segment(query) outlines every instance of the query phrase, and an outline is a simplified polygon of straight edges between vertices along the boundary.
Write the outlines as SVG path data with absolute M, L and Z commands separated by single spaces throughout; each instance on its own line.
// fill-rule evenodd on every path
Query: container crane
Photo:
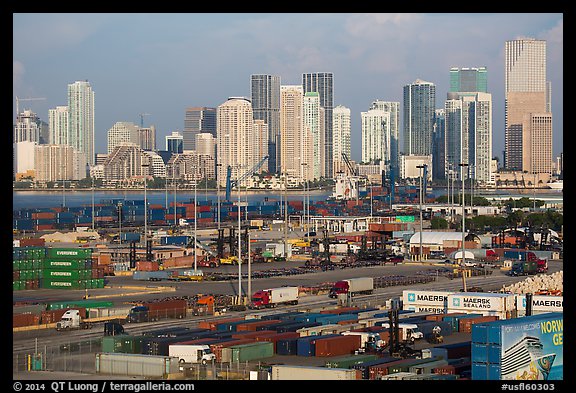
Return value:
M 19 102 L 22 101 L 31 101 L 39 100 L 43 100 L 47 99 L 45 97 L 27 98 L 20 98 L 16 96 L 16 112 L 17 118 L 20 114 L 19 109 Z
M 231 189 L 241 183 L 243 180 L 252 175 L 261 168 L 264 163 L 270 156 L 266 155 L 255 165 L 251 169 L 235 180 L 231 180 L 231 172 L 232 168 L 230 165 L 227 167 L 226 188 L 226 201 L 229 202 L 230 198 Z

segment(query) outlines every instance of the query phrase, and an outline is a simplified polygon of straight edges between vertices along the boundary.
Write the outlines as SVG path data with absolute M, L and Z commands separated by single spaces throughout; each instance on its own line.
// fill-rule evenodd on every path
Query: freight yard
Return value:
M 27 234 L 15 230 L 13 254 L 13 379 L 287 380 L 291 379 L 416 380 L 563 380 L 563 264 L 560 239 L 555 232 L 525 235 L 501 231 L 493 234 L 468 234 L 464 245 L 453 232 L 416 232 L 419 223 L 404 216 L 340 218 L 323 215 L 311 226 L 294 225 L 280 219 L 252 218 L 238 228 L 226 223 L 219 229 L 206 222 L 194 231 L 187 225 L 167 228 L 152 227 L 145 237 L 137 224 L 114 231 L 114 220 L 100 220 L 107 225 L 94 232 L 88 228 L 56 232 L 37 227 Z M 19 226 L 30 216 L 39 212 L 15 212 Z M 194 207 L 187 204 L 176 208 L 185 218 Z M 85 225 L 75 214 L 60 217 Z M 140 203 L 134 202 L 132 219 L 140 212 Z M 98 217 L 108 217 L 105 205 Z M 160 213 L 149 213 L 159 223 Z M 359 213 L 361 204 L 349 207 Z M 197 211 L 207 213 L 212 209 L 203 207 Z M 50 213 L 35 220 L 49 220 Z M 457 252 L 465 248 L 465 260 Z M 303 206 L 290 205 L 296 211 Z

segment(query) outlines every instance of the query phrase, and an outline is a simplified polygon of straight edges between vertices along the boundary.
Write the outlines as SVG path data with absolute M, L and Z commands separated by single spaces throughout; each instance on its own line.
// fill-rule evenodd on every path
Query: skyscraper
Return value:
M 107 152 L 109 156 L 115 148 L 119 145 L 126 142 L 140 146 L 140 142 L 139 127 L 135 124 L 131 122 L 116 122 L 108 131 L 108 141 Z
M 40 129 L 38 124 L 39 120 L 37 114 L 29 110 L 24 110 L 18 115 L 16 125 L 14 131 L 13 142 L 15 143 L 27 141 L 39 143 L 40 137 Z
M 172 134 L 165 137 L 166 147 L 166 151 L 167 151 L 174 154 L 175 153 L 181 154 L 183 151 L 183 136 L 177 131 L 170 133 Z
M 184 151 L 196 150 L 195 142 L 196 140 L 196 134 L 209 132 L 215 137 L 217 137 L 216 122 L 216 108 L 204 107 L 190 107 L 186 109 L 183 134 L 183 147 Z
M 350 109 L 341 105 L 337 105 L 333 111 L 333 161 L 334 165 L 333 169 L 333 173 L 337 173 L 339 171 L 345 171 L 346 164 L 343 158 L 342 153 L 346 154 L 347 158 L 351 160 L 351 114 Z
M 520 170 L 532 173 L 552 173 L 552 125 L 550 109 L 550 97 L 551 86 L 546 80 L 546 41 L 527 38 L 507 41 L 505 47 L 505 82 L 506 114 L 505 136 L 506 168 L 510 170 Z M 543 164 L 547 159 L 550 164 Z M 533 125 L 536 129 L 532 130 Z
M 68 125 L 69 115 L 67 106 L 58 106 L 54 109 L 49 109 L 48 113 L 49 117 L 49 144 L 68 144 Z
M 324 139 L 325 135 L 322 131 L 322 126 L 324 123 L 324 119 L 322 116 L 322 109 L 320 103 L 320 98 L 318 92 L 309 92 L 304 94 L 303 109 L 303 115 L 304 127 L 312 136 L 312 169 L 314 178 L 319 179 L 325 176 L 325 151 L 324 147 L 326 143 Z
M 361 112 L 362 134 L 362 163 L 370 164 L 374 164 L 381 161 L 389 161 L 390 157 L 390 113 L 379 109 L 372 108 L 366 112 Z
M 435 179 L 446 179 L 447 170 L 446 165 L 446 149 L 445 126 L 445 109 L 436 109 L 435 112 L 433 139 L 433 159 L 432 164 L 433 170 L 432 177 Z
M 400 110 L 400 102 L 395 102 L 379 100 L 375 100 L 369 109 L 378 109 L 390 114 L 389 129 L 389 145 L 390 151 L 386 154 L 388 162 L 386 170 L 389 171 L 391 167 L 398 169 L 399 167 L 399 142 Z
M 68 136 L 68 144 L 85 154 L 87 163 L 93 166 L 95 161 L 94 146 L 94 132 L 95 128 L 94 103 L 94 93 L 88 81 L 77 81 L 68 85 L 68 109 L 69 113 Z
M 436 98 L 435 93 L 435 84 L 418 79 L 414 82 L 404 86 L 404 149 L 403 153 L 407 155 L 418 155 L 420 156 L 432 154 L 432 134 L 433 130 Z
M 450 68 L 450 92 L 487 92 L 487 71 L 486 67 L 461 68 L 455 67 Z
M 280 169 L 285 172 L 290 176 L 298 177 L 302 181 L 313 180 L 312 161 L 313 163 L 312 148 L 313 143 L 311 132 L 308 127 L 304 127 L 304 95 L 302 86 L 298 85 L 283 85 L 281 89 L 280 127 L 281 131 L 280 142 Z
M 463 93 L 449 92 L 445 105 L 445 117 L 446 163 L 448 168 L 457 169 L 460 163 L 465 163 L 469 165 L 467 173 L 463 174 L 465 179 L 469 174 L 475 180 L 485 184 L 491 182 L 492 136 L 492 96 L 488 93 Z
M 280 133 L 280 86 L 281 80 L 280 76 L 269 75 L 265 74 L 256 74 L 251 76 L 251 91 L 252 105 L 254 116 L 254 120 L 261 120 L 268 125 L 268 139 L 267 143 L 268 169 L 271 173 L 277 172 L 280 161 L 277 156 L 279 152 L 278 138 Z
M 323 172 L 325 177 L 330 178 L 334 178 L 333 169 L 333 151 L 332 147 L 333 135 L 332 126 L 333 128 L 333 73 L 323 72 L 317 73 L 303 73 L 302 85 L 305 94 L 309 92 L 315 92 L 319 93 L 320 105 L 325 110 L 324 123 L 324 168 Z
M 218 162 L 223 165 L 218 167 L 218 171 L 217 178 L 223 187 L 225 185 L 223 182 L 226 178 L 227 167 L 230 166 L 232 179 L 237 179 L 256 164 L 259 160 L 255 160 L 253 153 L 253 127 L 254 121 L 251 103 L 249 99 L 242 97 L 231 97 L 217 108 L 217 156 Z

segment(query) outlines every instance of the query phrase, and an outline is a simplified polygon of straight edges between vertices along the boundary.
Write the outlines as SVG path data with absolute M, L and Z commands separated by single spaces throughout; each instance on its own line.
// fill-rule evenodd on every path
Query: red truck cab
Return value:
M 264 290 L 261 290 L 256 292 L 252 295 L 250 308 L 254 308 L 256 309 L 268 306 L 270 303 L 270 296 L 269 292 Z
M 346 281 L 336 281 L 330 290 L 329 296 L 330 298 L 334 298 L 338 297 L 339 294 L 344 294 L 348 293 L 349 287 L 349 283 Z

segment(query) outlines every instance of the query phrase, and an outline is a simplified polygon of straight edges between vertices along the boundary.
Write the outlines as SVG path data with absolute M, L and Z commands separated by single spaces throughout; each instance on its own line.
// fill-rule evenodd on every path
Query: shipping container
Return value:
M 179 374 L 179 360 L 177 357 L 161 356 L 154 356 L 134 354 L 110 353 L 97 353 L 95 363 L 96 374 L 140 377 L 151 378 L 166 378 L 170 375 Z
M 211 352 L 215 354 L 216 360 L 218 362 L 223 362 L 223 356 L 227 356 L 227 357 L 231 356 L 231 352 L 223 352 L 224 349 L 233 346 L 238 345 L 249 344 L 257 341 L 253 339 L 236 339 L 228 340 L 224 339 L 217 343 L 210 344 Z
M 472 328 L 472 359 L 476 359 L 472 364 L 472 379 L 489 380 L 529 379 L 534 380 L 563 380 L 563 313 L 545 313 L 525 317 L 474 324 Z
M 534 314 L 556 312 L 563 312 L 563 296 L 537 295 L 532 295 L 532 313 Z M 526 315 L 526 294 L 515 294 L 516 301 L 516 308 L 518 313 L 517 316 L 520 317 Z
M 361 371 L 353 369 L 335 368 L 308 366 L 276 365 L 272 365 L 271 374 L 271 379 L 274 380 L 357 380 L 361 379 Z
M 52 248 L 48 247 L 47 250 L 47 257 L 58 260 L 65 259 L 90 259 L 92 253 L 91 249 L 85 248 Z
M 474 318 L 482 316 L 482 314 L 476 313 L 449 313 L 444 316 L 442 320 L 450 324 L 454 332 L 458 332 L 460 320 L 466 318 Z
M 234 318 L 222 318 L 214 320 L 208 321 L 200 321 L 198 325 L 201 328 L 208 329 L 214 331 L 218 330 L 218 325 L 227 323 L 232 322 L 242 321 L 245 319 L 243 318 L 238 317 Z
M 299 337 L 298 333 L 294 332 L 286 332 L 284 333 L 278 333 L 267 335 L 269 334 L 255 337 L 256 341 L 263 341 L 272 342 L 274 346 L 274 353 L 277 353 L 277 343 L 279 340 L 286 339 L 294 338 L 294 339 Z
M 245 362 L 269 358 L 274 356 L 274 344 L 271 342 L 263 342 L 257 342 L 249 343 L 227 347 L 222 349 L 221 362 Z
M 138 336 L 126 335 L 122 334 L 124 335 L 106 336 L 102 337 L 102 352 L 109 353 L 125 353 L 140 354 L 142 350 L 142 346 L 143 336 Z
M 295 338 L 287 338 L 281 339 L 276 341 L 276 354 L 281 355 L 297 355 L 298 349 L 298 343 L 299 337 Z
M 317 340 L 325 339 L 326 338 L 340 336 L 336 334 L 331 334 L 324 336 L 315 336 L 299 337 L 297 344 L 297 356 L 305 356 L 309 357 L 311 356 L 315 356 L 315 345 Z
M 354 352 L 362 348 L 361 337 L 358 335 L 336 335 L 338 336 L 322 338 L 320 335 L 315 344 L 315 356 L 322 357 L 338 356 L 356 353 Z
M 348 355 L 344 356 L 334 357 L 326 361 L 325 367 L 332 368 L 352 368 L 353 366 L 361 364 L 379 359 L 379 356 L 376 354 L 358 354 L 356 355 Z
M 459 327 L 458 331 L 461 332 L 467 333 L 471 333 L 472 327 L 472 325 L 476 323 L 489 322 L 497 320 L 499 318 L 496 316 L 480 316 L 482 317 L 468 318 L 464 318 L 459 320 Z

